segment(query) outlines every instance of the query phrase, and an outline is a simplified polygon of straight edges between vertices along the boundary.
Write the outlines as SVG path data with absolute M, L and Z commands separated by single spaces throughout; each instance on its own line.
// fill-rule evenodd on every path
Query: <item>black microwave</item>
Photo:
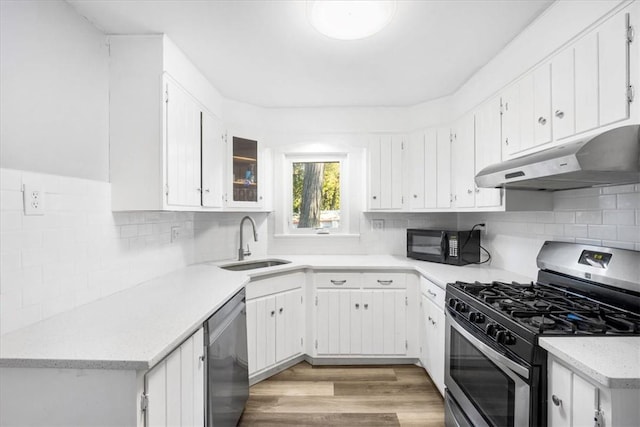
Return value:
M 480 230 L 464 231 L 454 231 L 431 229 L 407 229 L 407 257 L 420 260 L 455 265 L 462 265 L 480 262 Z

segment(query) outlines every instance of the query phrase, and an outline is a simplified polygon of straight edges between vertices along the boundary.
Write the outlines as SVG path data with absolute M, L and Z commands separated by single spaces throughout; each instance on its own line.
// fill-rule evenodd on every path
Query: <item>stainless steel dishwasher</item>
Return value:
M 207 427 L 223 427 L 236 426 L 242 414 L 249 395 L 248 364 L 245 290 L 239 292 L 206 321 L 207 371 Z

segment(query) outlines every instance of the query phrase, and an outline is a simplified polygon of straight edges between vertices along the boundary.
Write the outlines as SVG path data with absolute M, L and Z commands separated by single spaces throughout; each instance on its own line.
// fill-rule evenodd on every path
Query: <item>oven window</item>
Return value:
M 491 425 L 498 426 L 514 426 L 515 386 L 514 381 L 510 378 L 453 328 L 451 332 L 450 373 L 451 377 Z
M 442 237 L 439 235 L 435 236 L 419 235 L 413 235 L 411 240 L 411 251 L 414 253 L 433 255 L 438 257 L 442 257 L 442 252 L 441 245 Z

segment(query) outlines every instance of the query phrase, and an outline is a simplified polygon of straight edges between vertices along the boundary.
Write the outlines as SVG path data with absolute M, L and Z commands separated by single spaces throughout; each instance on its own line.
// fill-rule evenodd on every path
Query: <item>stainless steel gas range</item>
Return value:
M 537 264 L 540 269 L 536 283 L 472 283 L 456 282 L 447 285 L 445 396 L 445 422 L 447 426 L 546 426 L 547 353 L 538 344 L 539 336 L 586 335 L 640 335 L 640 252 L 635 251 L 557 242 L 546 242 L 538 253 Z

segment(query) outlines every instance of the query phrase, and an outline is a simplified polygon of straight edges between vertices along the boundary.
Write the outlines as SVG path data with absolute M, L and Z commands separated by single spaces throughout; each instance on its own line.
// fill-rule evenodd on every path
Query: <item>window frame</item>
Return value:
M 333 235 L 344 235 L 348 233 L 349 227 L 348 221 L 349 213 L 347 191 L 348 186 L 347 181 L 348 169 L 347 165 L 348 159 L 347 153 L 285 153 L 284 183 L 287 190 L 284 198 L 283 221 L 283 230 L 285 234 L 290 235 L 320 236 Z M 340 179 L 340 225 L 336 228 L 306 228 L 300 229 L 293 226 L 293 163 L 339 163 Z

